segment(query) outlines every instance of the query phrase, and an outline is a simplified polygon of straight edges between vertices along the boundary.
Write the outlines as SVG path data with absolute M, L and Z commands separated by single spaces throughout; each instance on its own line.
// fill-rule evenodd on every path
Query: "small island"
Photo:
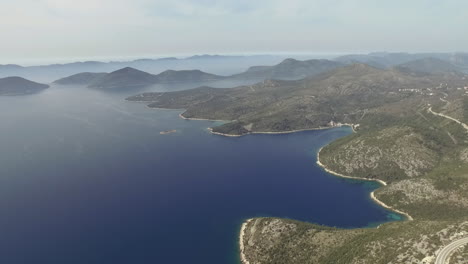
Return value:
M 174 129 L 174 130 L 161 131 L 160 133 L 161 135 L 165 135 L 175 133 L 178 131 Z

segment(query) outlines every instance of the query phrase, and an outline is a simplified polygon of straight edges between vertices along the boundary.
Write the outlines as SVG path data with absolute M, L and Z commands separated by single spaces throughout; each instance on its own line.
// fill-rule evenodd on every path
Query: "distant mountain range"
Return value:
M 272 66 L 257 66 L 249 68 L 246 72 L 229 76 L 222 76 L 208 73 L 198 70 L 182 70 L 178 71 L 172 70 L 167 70 L 159 74 L 155 75 L 132 68 L 128 67 L 109 73 L 80 73 L 54 81 L 54 83 L 65 85 L 86 85 L 91 88 L 108 89 L 126 88 L 148 86 L 156 84 L 177 83 L 185 83 L 189 82 L 198 83 L 203 83 L 222 80 L 251 80 L 262 81 L 267 79 L 288 80 L 295 80 L 313 76 L 345 65 L 341 63 L 327 60 L 311 60 L 301 61 L 293 59 L 287 59 L 276 65 Z
M 349 55 L 341 56 L 335 59 L 336 61 L 348 64 L 355 63 L 364 63 L 375 67 L 382 68 L 388 68 L 407 63 L 413 61 L 430 58 L 437 59 L 447 62 L 451 64 L 461 71 L 468 72 L 468 53 L 399 53 L 394 53 L 380 52 L 378 53 L 363 54 L 353 55 Z
M 303 61 L 292 59 L 286 59 L 276 65 L 272 66 L 254 66 L 242 73 L 229 76 L 222 76 L 208 73 L 197 70 L 183 70 L 179 71 L 171 70 L 167 70 L 159 74 L 155 75 L 129 67 L 124 68 L 110 73 L 81 73 L 57 80 L 54 83 L 65 85 L 86 85 L 91 88 L 104 89 L 108 90 L 115 89 L 127 89 L 131 88 L 149 86 L 157 84 L 180 83 L 201 83 L 208 84 L 213 81 L 228 80 L 251 80 L 255 82 L 260 82 L 266 80 L 299 80 L 329 73 L 336 69 L 342 68 L 347 65 L 346 63 L 327 60 L 317 60 L 315 59 Z M 367 65 L 374 69 L 393 69 L 400 72 L 416 75 L 426 74 L 443 73 L 461 74 L 460 68 L 447 61 L 436 58 L 423 58 L 401 64 L 388 68 L 381 65 L 375 66 L 376 62 L 370 64 L 358 63 L 358 65 Z
M 248 56 L 198 55 L 186 58 L 177 58 L 171 57 L 156 59 L 141 59 L 130 61 L 118 61 L 106 62 L 92 61 L 24 67 L 12 64 L 0 65 L 0 77 L 17 76 L 32 80 L 48 83 L 72 75 L 85 72 L 94 73 L 111 72 L 128 67 L 154 74 L 160 73 L 170 69 L 178 71 L 183 70 L 198 70 L 224 76 L 230 76 L 243 79 L 300 79 L 324 71 L 332 69 L 342 64 L 364 63 L 379 68 L 389 68 L 412 61 L 427 58 L 439 59 L 450 63 L 463 72 L 468 72 L 468 53 L 390 53 L 382 52 L 376 53 L 340 56 L 332 60 L 312 60 L 304 61 L 289 59 L 285 56 L 264 55 Z M 254 66 L 256 65 L 268 65 L 266 66 Z
M 229 75 L 241 72 L 254 65 L 271 65 L 279 63 L 286 58 L 285 56 L 265 55 L 243 56 L 202 55 L 199 55 L 186 58 L 176 58 L 172 57 L 156 59 L 141 59 L 130 61 L 115 61 L 107 62 L 91 61 L 46 65 L 24 67 L 19 65 L 0 65 L 0 77 L 17 76 L 41 82 L 49 83 L 55 80 L 79 73 L 86 72 L 96 73 L 103 72 L 112 72 L 126 67 L 130 67 L 154 74 L 160 73 L 169 69 L 176 70 L 189 70 L 198 69 L 202 71 L 214 73 L 220 75 Z
M 80 73 L 54 81 L 54 83 L 65 85 L 86 85 L 91 88 L 104 89 L 108 90 L 113 89 L 125 89 L 149 86 L 157 84 L 194 82 L 196 83 L 219 80 L 224 79 L 225 77 L 207 73 L 197 70 L 184 70 L 180 71 L 168 70 L 156 75 L 141 71 L 130 67 L 128 67 L 109 73 Z
M 425 74 L 446 73 L 461 73 L 461 69 L 450 62 L 435 58 L 424 58 L 405 63 L 395 66 L 395 69 L 405 72 L 419 74 Z
M 0 95 L 19 95 L 30 94 L 34 93 L 39 92 L 49 87 L 48 85 L 38 83 L 30 81 L 20 77 L 8 77 L 0 79 Z

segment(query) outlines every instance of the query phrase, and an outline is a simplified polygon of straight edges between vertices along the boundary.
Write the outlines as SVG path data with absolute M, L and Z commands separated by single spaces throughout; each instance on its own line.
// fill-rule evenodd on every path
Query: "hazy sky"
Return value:
M 287 52 L 304 53 L 326 53 L 382 51 L 468 51 L 468 1 L 464 0 L 297 0 L 0 0 L 0 63 L 42 59 L 106 57 L 136 57 L 212 53 L 238 53 L 242 54 Z

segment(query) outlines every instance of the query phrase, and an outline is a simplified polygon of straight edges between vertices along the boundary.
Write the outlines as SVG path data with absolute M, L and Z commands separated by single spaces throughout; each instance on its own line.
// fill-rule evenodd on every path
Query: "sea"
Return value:
M 52 85 L 49 89 L 37 94 L 11 97 L 0 97 L 0 263 L 15 264 L 240 264 L 238 242 L 241 224 L 247 219 L 255 217 L 280 217 L 343 228 L 374 227 L 382 223 L 401 220 L 402 217 L 374 203 L 369 196 L 370 192 L 379 187 L 379 183 L 345 179 L 331 175 L 316 165 L 316 153 L 322 147 L 337 139 L 352 134 L 351 128 L 346 127 L 279 135 L 259 134 L 233 138 L 210 134 L 207 128 L 221 124 L 216 122 L 183 120 L 178 117 L 182 110 L 149 109 L 145 104 L 125 101 L 125 98 L 141 91 L 106 92 L 84 88 Z M 155 91 L 167 91 L 187 88 L 180 85 L 151 87 Z M 160 135 L 165 130 L 177 130 L 174 134 Z

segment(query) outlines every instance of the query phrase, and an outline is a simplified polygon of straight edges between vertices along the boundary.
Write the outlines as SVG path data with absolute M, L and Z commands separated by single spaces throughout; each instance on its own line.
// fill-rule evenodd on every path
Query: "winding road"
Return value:
M 463 245 L 468 244 L 468 237 L 467 237 L 460 239 L 453 242 L 443 248 L 438 254 L 436 259 L 435 264 L 446 264 L 453 252 Z
M 431 113 L 435 115 L 443 117 L 451 120 L 461 125 L 468 131 L 468 125 L 467 125 L 459 120 L 454 118 L 441 113 L 434 112 L 432 109 L 432 107 L 431 107 L 427 110 Z

